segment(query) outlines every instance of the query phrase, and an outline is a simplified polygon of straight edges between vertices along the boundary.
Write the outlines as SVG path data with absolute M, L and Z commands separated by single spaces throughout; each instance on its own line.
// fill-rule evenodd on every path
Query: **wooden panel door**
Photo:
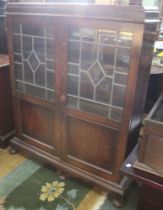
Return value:
M 120 145 L 120 130 L 124 115 L 125 100 L 127 88 L 131 57 L 133 34 L 131 31 L 132 25 L 129 24 L 125 26 L 118 27 L 118 23 L 113 23 L 97 21 L 88 22 L 72 21 L 68 26 L 67 65 L 67 98 L 65 110 L 66 116 L 65 122 L 66 126 L 66 143 L 67 151 L 66 161 L 78 166 L 92 173 L 105 177 L 109 177 L 110 179 L 116 169 L 116 162 L 118 158 L 118 148 Z
M 10 42 L 9 45 L 11 49 L 10 51 L 15 56 L 11 56 L 12 62 L 12 76 L 14 79 L 12 83 L 15 109 L 16 111 L 15 115 L 17 132 L 16 136 L 21 139 L 30 144 L 53 154 L 56 153 L 57 144 L 55 140 L 54 120 L 55 118 L 55 87 L 54 83 L 55 77 L 55 21 L 49 18 L 40 18 L 24 17 L 20 19 L 16 17 L 12 19 L 8 20 L 9 24 L 9 38 Z

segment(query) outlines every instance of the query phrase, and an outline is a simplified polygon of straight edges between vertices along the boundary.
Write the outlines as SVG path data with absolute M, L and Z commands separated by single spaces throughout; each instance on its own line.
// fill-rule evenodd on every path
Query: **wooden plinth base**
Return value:
M 62 170 L 84 180 L 88 182 L 91 182 L 98 185 L 106 190 L 113 192 L 122 196 L 123 196 L 128 187 L 131 182 L 132 181 L 128 178 L 124 176 L 120 181 L 119 183 L 110 181 L 102 178 L 94 174 L 92 174 L 82 169 L 76 167 L 62 160 L 55 156 L 37 148 L 23 141 L 22 141 L 16 137 L 11 140 L 11 147 L 12 147 L 17 150 L 17 149 L 21 151 L 28 152 L 26 153 L 31 155 L 30 156 L 36 157 L 50 164 L 55 166 L 61 170 Z

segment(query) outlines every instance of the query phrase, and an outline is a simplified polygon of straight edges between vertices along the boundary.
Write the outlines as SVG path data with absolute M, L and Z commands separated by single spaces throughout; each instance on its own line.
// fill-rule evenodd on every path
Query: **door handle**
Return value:
M 63 103 L 66 101 L 66 96 L 65 95 L 61 95 L 60 98 L 60 102 Z

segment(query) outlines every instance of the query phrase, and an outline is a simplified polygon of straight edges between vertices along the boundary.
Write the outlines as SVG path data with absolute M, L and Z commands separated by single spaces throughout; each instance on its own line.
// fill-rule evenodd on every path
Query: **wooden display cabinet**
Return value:
M 7 55 L 0 54 L 0 147 L 2 148 L 6 148 L 9 144 L 9 139 L 11 139 L 14 135 L 14 122 L 12 108 L 12 104 L 11 91 L 9 73 L 9 60 Z
M 12 89 L 16 127 L 16 136 L 12 141 L 12 145 L 15 149 L 19 149 L 41 158 L 69 173 L 123 195 L 126 188 L 126 179 L 120 175 L 119 169 L 126 155 L 135 143 L 142 116 L 147 89 L 154 42 L 159 18 L 159 13 L 157 9 L 146 10 L 140 6 L 124 6 L 65 4 L 30 4 L 9 3 L 7 7 L 7 18 L 9 49 L 11 68 Z

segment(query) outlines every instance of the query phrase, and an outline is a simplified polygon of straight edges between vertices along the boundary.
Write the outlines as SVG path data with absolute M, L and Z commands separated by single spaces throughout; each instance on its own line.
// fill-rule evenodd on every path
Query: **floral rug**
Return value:
M 0 210 L 117 210 L 112 204 L 107 193 L 103 190 L 81 181 L 75 178 L 70 177 L 66 177 L 62 175 L 56 170 L 48 166 L 45 166 L 27 159 L 22 156 L 18 154 L 13 156 L 8 154 L 7 150 L 0 150 Z M 123 210 L 136 210 L 136 192 L 134 188 Z

